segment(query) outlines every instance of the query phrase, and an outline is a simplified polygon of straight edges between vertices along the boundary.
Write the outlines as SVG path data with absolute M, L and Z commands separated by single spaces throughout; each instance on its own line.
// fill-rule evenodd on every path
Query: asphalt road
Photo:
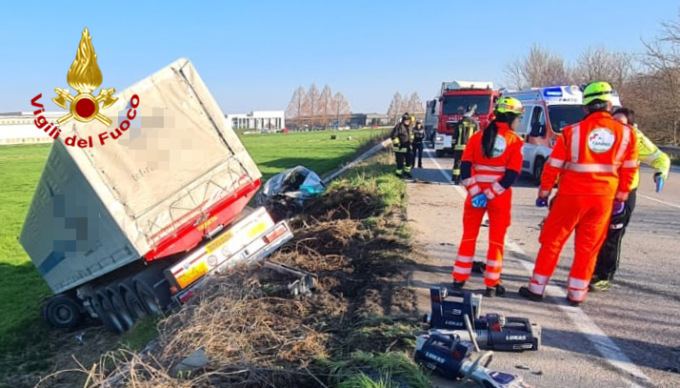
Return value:
M 582 307 L 571 307 L 566 302 L 566 281 L 573 257 L 573 236 L 565 247 L 546 299 L 542 302 L 528 302 L 517 295 L 517 290 L 528 281 L 538 249 L 539 224 L 548 211 L 534 207 L 538 187 L 527 178 L 521 178 L 513 192 L 512 225 L 508 232 L 502 280 L 509 293 L 503 298 L 483 299 L 482 314 L 496 312 L 511 316 L 527 317 L 543 327 L 543 348 L 538 352 L 508 353 L 495 352 L 491 368 L 519 375 L 534 387 L 680 387 L 680 281 L 677 268 L 680 263 L 680 170 L 674 168 L 662 194 L 654 193 L 653 170 L 643 167 L 636 208 L 623 242 L 621 263 L 613 286 L 607 293 L 590 293 Z M 451 158 L 435 158 L 433 150 L 427 150 L 422 169 L 415 169 L 413 173 L 419 181 L 408 184 L 409 205 L 408 216 L 417 242 L 426 254 L 422 269 L 414 272 L 410 283 L 418 289 L 420 310 L 429 313 L 429 286 L 450 285 L 452 265 L 462 231 L 462 206 L 465 193 L 463 189 L 450 183 Z M 477 247 L 477 259 L 484 260 L 487 248 L 487 228 L 482 228 Z M 482 292 L 484 288 L 481 275 L 474 275 L 465 288 Z M 441 380 L 437 386 L 457 386 Z

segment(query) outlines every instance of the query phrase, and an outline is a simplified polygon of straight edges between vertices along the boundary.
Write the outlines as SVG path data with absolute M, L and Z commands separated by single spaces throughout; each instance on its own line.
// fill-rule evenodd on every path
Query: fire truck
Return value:
M 516 132 L 524 138 L 522 172 L 532 177 L 535 182 L 539 183 L 544 166 L 558 137 L 565 126 L 581 121 L 585 116 L 585 111 L 582 104 L 583 98 L 582 87 L 575 85 L 565 85 L 567 86 L 535 87 L 512 91 L 508 90 L 501 90 L 501 96 L 514 97 L 521 101 L 525 109 L 523 117 L 519 127 Z M 619 96 L 615 94 L 613 103 L 614 107 L 621 106 Z
M 436 123 L 436 131 L 434 145 L 437 157 L 442 156 L 446 153 L 453 151 L 452 136 L 456 123 L 463 118 L 463 114 L 473 106 L 477 106 L 473 117 L 478 120 L 482 131 L 492 121 L 493 107 L 499 96 L 499 92 L 494 90 L 492 82 L 462 81 L 442 82 L 438 98 L 428 103 L 428 109 L 425 123 Z

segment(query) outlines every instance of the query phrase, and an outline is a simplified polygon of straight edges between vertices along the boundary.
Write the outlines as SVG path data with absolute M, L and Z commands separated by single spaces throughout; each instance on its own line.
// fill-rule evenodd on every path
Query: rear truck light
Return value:
M 264 237 L 264 241 L 268 244 L 274 241 L 285 233 L 287 229 L 284 225 L 279 225 L 276 229 Z
M 179 291 L 178 287 L 174 286 L 172 286 L 171 285 L 170 290 L 171 295 L 175 295 Z
M 190 298 L 194 296 L 195 292 L 193 290 L 189 290 L 189 291 L 180 296 L 178 299 L 182 304 L 186 303 Z

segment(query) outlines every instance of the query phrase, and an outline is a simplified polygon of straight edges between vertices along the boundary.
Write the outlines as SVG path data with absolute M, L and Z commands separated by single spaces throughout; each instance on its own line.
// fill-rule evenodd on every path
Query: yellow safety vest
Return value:
M 648 138 L 636 127 L 634 127 L 637 141 L 637 146 L 639 154 L 638 158 L 640 162 L 651 166 L 655 168 L 656 172 L 661 173 L 663 178 L 667 180 L 671 162 L 669 156 L 663 152 Z M 637 188 L 639 184 L 639 169 L 635 175 L 632 188 Z

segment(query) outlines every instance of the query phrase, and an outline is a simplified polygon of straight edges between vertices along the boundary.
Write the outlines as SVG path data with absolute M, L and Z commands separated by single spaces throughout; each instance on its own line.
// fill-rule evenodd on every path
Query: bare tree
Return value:
M 329 117 L 332 113 L 332 109 L 331 105 L 333 98 L 332 94 L 331 89 L 328 85 L 325 85 L 320 95 L 319 102 L 319 109 L 321 117 L 322 124 L 324 129 L 326 129 L 329 122 Z
M 400 93 L 398 91 L 393 97 L 393 98 L 388 109 L 387 114 L 390 118 L 392 118 L 394 123 L 398 122 L 398 118 L 403 114 L 404 106 L 404 101 Z
M 408 108 L 408 112 L 418 117 L 424 117 L 425 110 L 423 106 L 422 102 L 417 92 L 414 92 L 409 99 Z
M 562 85 L 571 83 L 572 73 L 560 55 L 552 53 L 538 45 L 534 45 L 527 56 L 506 66 L 505 72 L 509 83 L 518 88 L 547 86 Z
M 643 42 L 646 50 L 643 62 L 646 71 L 644 76 L 638 78 L 638 80 L 645 80 L 644 86 L 640 93 L 645 95 L 644 101 L 651 103 L 648 110 L 642 111 L 639 119 L 651 129 L 656 140 L 677 144 L 676 128 L 680 125 L 680 11 L 677 20 L 662 22 L 661 36 L 652 42 Z
M 330 107 L 330 111 L 334 114 L 336 120 L 342 123 L 346 121 L 351 112 L 350 106 L 344 95 L 339 92 L 334 95 L 331 101 Z
M 615 88 L 620 90 L 631 75 L 633 68 L 633 57 L 629 54 L 608 51 L 604 46 L 589 47 L 578 59 L 575 71 L 575 80 L 582 84 L 598 80 L 607 81 Z
M 292 118 L 298 127 L 302 124 L 302 118 L 307 115 L 307 111 L 309 107 L 309 102 L 307 98 L 307 94 L 302 86 L 299 86 L 295 91 L 289 103 L 288 107 L 286 111 L 286 116 Z
M 308 88 L 307 96 L 309 103 L 309 124 L 311 128 L 318 122 L 320 94 L 318 89 L 314 83 Z
M 523 60 L 517 59 L 505 67 L 504 71 L 506 75 L 506 80 L 511 88 L 520 89 L 527 87 L 523 71 Z

